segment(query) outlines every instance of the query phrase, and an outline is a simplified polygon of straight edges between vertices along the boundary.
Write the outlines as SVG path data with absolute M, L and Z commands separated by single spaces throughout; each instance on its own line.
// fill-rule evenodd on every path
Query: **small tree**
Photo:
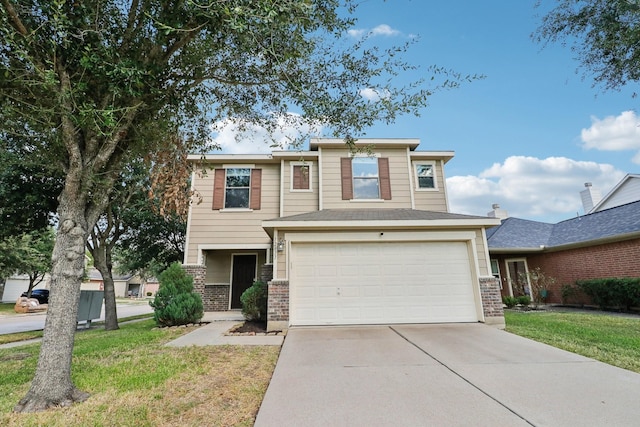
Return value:
M 523 283 L 528 283 L 530 292 L 530 297 L 535 309 L 544 302 L 548 295 L 548 291 L 557 281 L 555 278 L 547 275 L 542 271 L 540 267 L 536 267 L 536 268 L 529 270 L 525 273 L 521 273 L 520 276 L 519 281 Z
M 191 277 L 186 274 L 179 263 L 174 263 L 160 274 L 159 281 L 160 285 L 154 299 L 150 304 L 154 309 L 154 320 L 158 326 L 173 326 L 182 325 L 199 322 L 202 317 L 204 312 L 202 300 L 199 294 L 193 293 L 193 281 Z

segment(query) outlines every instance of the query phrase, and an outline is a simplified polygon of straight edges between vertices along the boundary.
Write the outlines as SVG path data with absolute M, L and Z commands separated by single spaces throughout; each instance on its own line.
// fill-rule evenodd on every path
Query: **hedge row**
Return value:
M 591 297 L 593 303 L 598 305 L 601 309 L 614 308 L 620 309 L 628 311 L 633 307 L 640 307 L 640 278 L 605 278 L 599 279 L 580 280 L 576 281 L 576 286 L 585 294 Z

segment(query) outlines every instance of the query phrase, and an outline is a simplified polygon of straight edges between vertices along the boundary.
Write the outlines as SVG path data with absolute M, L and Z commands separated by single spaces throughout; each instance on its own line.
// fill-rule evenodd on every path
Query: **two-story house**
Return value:
M 311 139 L 309 151 L 276 151 L 266 155 L 241 155 L 219 154 L 192 157 L 193 161 L 204 162 L 205 173 L 193 173 L 193 188 L 203 199 L 190 208 L 184 265 L 194 277 L 195 290 L 202 294 L 206 311 L 241 309 L 240 296 L 257 278 L 269 282 L 268 330 L 277 330 L 299 325 L 369 324 L 457 322 L 482 322 L 504 325 L 499 285 L 491 274 L 485 229 L 499 224 L 500 219 L 449 213 L 444 168 L 454 154 L 450 151 L 416 151 L 420 141 L 413 139 L 363 139 L 356 142 L 356 147 L 368 150 L 351 150 L 340 139 Z

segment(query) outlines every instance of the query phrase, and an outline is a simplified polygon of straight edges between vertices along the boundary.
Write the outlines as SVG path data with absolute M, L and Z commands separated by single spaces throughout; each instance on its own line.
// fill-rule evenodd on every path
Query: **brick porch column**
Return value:
M 484 315 L 486 324 L 498 327 L 504 330 L 505 324 L 502 300 L 500 290 L 500 280 L 492 276 L 486 276 L 479 279 L 481 297 Z
M 183 264 L 182 266 L 186 273 L 193 278 L 193 282 L 194 292 L 200 294 L 203 302 L 205 311 L 208 311 L 205 302 L 205 286 L 206 270 L 206 266 L 202 265 L 187 264 Z
M 289 319 L 289 284 L 288 280 L 278 279 L 274 279 L 268 282 L 267 324 L 267 331 L 280 331 L 288 329 Z

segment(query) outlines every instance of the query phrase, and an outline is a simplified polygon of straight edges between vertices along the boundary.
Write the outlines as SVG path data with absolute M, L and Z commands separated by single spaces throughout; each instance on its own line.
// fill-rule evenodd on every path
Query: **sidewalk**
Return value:
M 234 311 L 228 311 L 226 312 L 205 312 L 202 321 L 210 323 L 176 339 L 166 344 L 166 346 L 175 347 L 216 345 L 238 345 L 279 346 L 283 344 L 284 339 L 284 335 L 266 335 L 244 336 L 226 336 L 225 333 L 235 325 L 244 321 L 244 319 L 240 312 Z
M 227 311 L 225 312 L 205 312 L 201 322 L 209 322 L 209 323 L 166 344 L 166 346 L 173 347 L 199 346 L 218 345 L 247 345 L 270 346 L 282 346 L 284 339 L 284 335 L 229 336 L 223 335 L 234 326 L 245 320 L 239 311 Z M 0 345 L 0 349 L 16 347 L 39 342 L 40 338 L 4 344 Z

